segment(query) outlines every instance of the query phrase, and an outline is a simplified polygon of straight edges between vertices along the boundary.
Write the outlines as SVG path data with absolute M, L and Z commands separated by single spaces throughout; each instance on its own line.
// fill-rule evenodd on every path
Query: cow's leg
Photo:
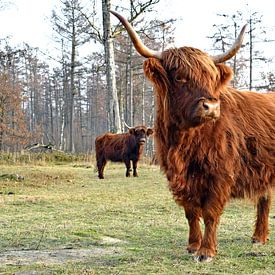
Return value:
M 187 250 L 190 253 L 194 253 L 199 249 L 201 245 L 202 235 L 200 227 L 201 208 L 195 207 L 193 207 L 188 205 L 184 207 L 185 211 L 185 215 L 188 221 L 189 227 L 189 236 Z
M 205 227 L 204 234 L 202 240 L 201 245 L 198 251 L 197 251 L 195 259 L 201 262 L 207 262 L 211 261 L 216 254 L 217 240 L 217 229 L 219 222 L 226 200 L 220 197 L 213 197 L 208 199 L 206 203 L 205 201 L 202 211 L 202 216 L 204 221 Z
M 123 162 L 125 162 L 126 170 L 126 177 L 130 177 L 131 165 L 130 161 L 131 160 L 127 159 Z
M 263 196 L 259 197 L 257 204 L 257 216 L 255 226 L 255 230 L 252 238 L 252 242 L 255 243 L 265 244 L 268 239 L 268 235 L 269 231 L 268 226 L 268 219 L 271 202 L 271 192 L 267 192 L 269 193 L 265 196 Z
M 133 160 L 135 161 L 131 161 L 133 162 L 133 175 L 134 177 L 138 177 L 137 168 L 137 161 Z
M 97 161 L 98 175 L 99 179 L 104 179 L 104 175 L 103 174 L 105 166 L 107 162 L 104 158 L 100 158 L 102 159 L 98 159 Z

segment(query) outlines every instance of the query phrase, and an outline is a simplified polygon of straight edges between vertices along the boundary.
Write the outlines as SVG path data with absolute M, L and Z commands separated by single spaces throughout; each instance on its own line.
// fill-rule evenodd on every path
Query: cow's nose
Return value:
M 202 105 L 204 111 L 204 115 L 210 117 L 214 118 L 218 118 L 220 115 L 220 106 L 219 102 L 205 101 L 204 101 Z
M 143 144 L 144 142 L 145 144 L 146 139 L 145 138 L 141 138 L 139 141 L 139 143 Z

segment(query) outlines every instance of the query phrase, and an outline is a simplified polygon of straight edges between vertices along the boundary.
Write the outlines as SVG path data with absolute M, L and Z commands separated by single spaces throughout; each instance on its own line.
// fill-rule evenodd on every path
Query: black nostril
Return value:
M 210 110 L 209 109 L 209 107 L 208 103 L 204 102 L 203 101 L 203 106 L 206 111 Z

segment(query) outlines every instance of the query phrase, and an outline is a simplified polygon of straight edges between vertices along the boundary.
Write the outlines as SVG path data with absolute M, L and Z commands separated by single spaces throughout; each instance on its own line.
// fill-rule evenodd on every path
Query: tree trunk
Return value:
M 134 124 L 133 117 L 134 119 L 133 102 L 133 86 L 132 81 L 133 81 L 132 62 L 132 44 L 129 38 L 129 50 L 127 58 L 126 69 L 126 104 L 127 108 L 126 119 L 127 124 L 128 124 L 132 127 Z M 129 100 L 129 101 L 127 100 L 128 98 Z
M 72 22 L 73 20 L 72 28 L 72 32 L 71 51 L 71 61 L 70 80 L 70 89 L 69 104 L 70 108 L 69 113 L 69 145 L 68 149 L 70 153 L 74 151 L 73 132 L 74 109 L 74 105 L 75 87 L 75 69 L 76 49 L 76 41 L 75 22 L 75 17 L 74 13 L 75 11 L 76 10 L 72 9 Z
M 146 121 L 145 123 L 145 97 L 146 81 L 144 74 L 143 76 L 142 91 L 142 125 L 145 125 Z
M 233 60 L 233 75 L 236 76 L 237 74 L 237 55 L 234 55 Z M 237 25 L 235 21 L 234 23 L 234 39 L 238 38 L 237 37 Z M 236 86 L 235 81 L 235 77 L 233 77 L 232 82 L 232 87 L 235 87 Z
M 119 110 L 119 105 L 116 86 L 115 69 L 114 51 L 113 40 L 111 33 L 110 15 L 109 11 L 111 5 L 110 0 L 102 0 L 103 24 L 103 31 L 105 56 L 106 66 L 106 72 L 107 82 L 108 96 L 109 98 L 108 103 L 109 123 L 111 132 L 121 132 L 121 126 Z
M 252 21 L 251 16 L 249 22 L 250 27 L 249 36 L 250 45 L 249 52 L 250 52 L 249 57 L 249 90 L 253 89 L 252 88 L 252 72 L 253 64 L 252 66 L 253 60 L 253 55 L 252 57 L 253 51 L 253 44 L 252 27 Z

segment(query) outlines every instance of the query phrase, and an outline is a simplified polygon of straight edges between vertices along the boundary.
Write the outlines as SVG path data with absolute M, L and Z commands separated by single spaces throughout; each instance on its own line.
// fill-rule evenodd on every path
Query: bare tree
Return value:
M 115 66 L 114 49 L 112 32 L 111 28 L 110 15 L 109 11 L 111 8 L 111 0 L 102 0 L 103 27 L 103 41 L 105 53 L 106 69 L 107 87 L 109 95 L 108 106 L 108 111 L 110 126 L 110 130 L 113 132 L 121 132 L 121 124 L 120 119 L 119 104 L 118 100 L 116 83 Z
M 53 10 L 52 17 L 53 22 L 56 31 L 59 35 L 62 41 L 66 40 L 70 45 L 70 51 L 69 72 L 69 90 L 65 92 L 67 92 L 67 103 L 69 107 L 68 110 L 68 125 L 64 125 L 68 127 L 68 138 L 69 140 L 67 150 L 71 152 L 74 151 L 73 142 L 74 132 L 73 134 L 74 106 L 74 98 L 76 94 L 75 82 L 75 78 L 77 63 L 77 47 L 89 41 L 90 37 L 87 33 L 88 26 L 86 21 L 83 17 L 81 12 L 82 8 L 79 0 L 60 0 L 61 5 L 62 3 L 61 15 L 59 15 Z
M 234 57 L 235 58 L 227 62 L 232 66 L 234 73 L 234 79 L 232 82 L 232 86 L 244 86 L 250 89 L 257 88 L 256 82 L 260 79 L 260 71 L 258 68 L 264 63 L 268 61 L 259 50 L 257 46 L 258 42 L 269 42 L 264 38 L 265 32 L 262 25 L 262 16 L 260 16 L 258 12 L 253 12 L 246 15 L 244 11 L 237 11 L 232 14 L 217 14 L 218 16 L 227 19 L 224 23 L 218 25 L 216 24 L 212 26 L 215 28 L 215 33 L 210 37 L 213 41 L 214 49 L 220 50 L 224 52 L 227 48 L 236 38 L 238 31 L 244 23 L 248 23 L 247 33 L 248 31 L 248 42 L 242 47 L 243 49 Z M 243 18 L 247 18 L 246 22 Z
M 90 15 L 86 12 L 82 14 L 90 24 L 90 35 L 94 40 L 103 44 L 105 53 L 106 72 L 108 96 L 107 107 L 108 112 L 107 112 L 109 124 L 109 129 L 113 132 L 121 131 L 121 119 L 120 108 L 123 108 L 122 100 L 119 98 L 117 88 L 115 73 L 114 48 L 113 39 L 119 36 L 124 30 L 119 23 L 111 29 L 110 18 L 111 0 L 102 0 L 103 35 L 95 20 L 96 13 L 94 12 Z M 132 0 L 129 2 L 130 22 L 141 16 L 146 11 L 151 10 L 152 6 L 158 3 L 161 0 L 152 0 L 142 1 Z M 123 105 L 129 107 L 131 115 L 130 116 L 131 122 L 133 122 L 134 111 L 133 110 L 133 102 L 132 83 L 131 79 L 132 73 L 132 65 L 131 48 L 128 55 L 127 83 L 126 88 L 126 104 Z M 131 98 L 127 102 L 128 96 L 129 93 Z M 125 113 L 127 117 L 128 115 L 127 109 Z M 120 93 L 122 97 L 125 93 Z M 118 6 L 114 9 L 120 8 Z
M 220 51 L 225 52 L 232 43 L 237 38 L 238 32 L 244 23 L 243 20 L 243 16 L 242 12 L 238 11 L 232 15 L 224 14 L 217 14 L 217 16 L 224 18 L 227 20 L 225 23 L 219 24 L 214 24 L 215 33 L 211 36 L 208 37 L 213 40 L 213 45 L 214 49 Z M 232 69 L 233 67 L 234 79 L 232 82 L 233 87 L 237 86 L 241 86 L 241 79 L 240 74 L 242 70 L 245 65 L 245 61 L 242 57 L 242 51 L 241 51 L 231 59 L 233 60 L 226 61 L 231 65 Z
M 249 15 L 248 26 L 249 24 L 249 90 L 251 90 L 256 85 L 253 85 L 253 80 L 255 79 L 253 75 L 254 71 L 254 64 L 255 62 L 255 67 L 259 61 L 266 61 L 266 59 L 262 54 L 257 48 L 256 43 L 260 42 L 256 40 L 261 39 L 262 35 L 266 33 L 265 32 L 261 26 L 262 22 L 262 14 L 261 16 L 258 12 L 254 12 Z M 262 41 L 264 40 L 263 38 Z

